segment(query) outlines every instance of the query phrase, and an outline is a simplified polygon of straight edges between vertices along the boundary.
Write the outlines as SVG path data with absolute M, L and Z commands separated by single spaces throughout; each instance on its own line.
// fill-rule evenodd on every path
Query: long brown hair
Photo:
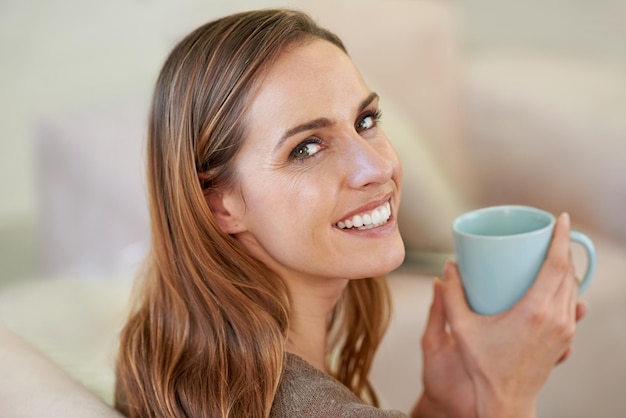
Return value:
M 236 14 L 209 23 L 192 32 L 175 47 L 166 61 L 156 84 L 149 123 L 147 150 L 147 168 L 152 238 L 152 247 L 134 297 L 134 308 L 122 332 L 117 366 L 116 407 L 129 417 L 268 417 L 281 375 L 290 308 L 285 283 L 264 265 L 250 256 L 234 238 L 221 231 L 205 199 L 206 195 L 237 184 L 237 175 L 231 163 L 245 137 L 245 114 L 252 96 L 270 67 L 288 47 L 320 37 L 346 50 L 335 35 L 317 25 L 303 13 L 286 10 L 264 10 Z M 338 379 L 364 400 L 378 404 L 367 378 L 376 348 L 385 331 L 389 316 L 389 296 L 384 279 L 351 280 L 329 323 L 329 333 L 333 334 L 328 352 L 335 353 L 331 368 Z

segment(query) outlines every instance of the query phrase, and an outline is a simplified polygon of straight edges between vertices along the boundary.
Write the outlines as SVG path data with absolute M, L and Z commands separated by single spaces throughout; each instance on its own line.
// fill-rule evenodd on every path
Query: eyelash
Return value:
M 318 138 L 313 137 L 306 140 L 298 144 L 292 151 L 289 156 L 289 161 L 294 161 L 301 162 L 317 154 L 317 151 L 315 154 L 302 157 L 298 155 L 299 150 L 311 144 L 316 144 L 321 146 L 322 140 Z
M 372 118 L 373 119 L 373 123 L 372 127 L 364 129 L 364 130 L 369 129 L 371 129 L 377 126 L 381 119 L 382 115 L 382 111 L 379 109 L 375 111 L 369 111 L 361 116 L 359 120 L 355 127 L 356 128 L 358 132 L 362 132 L 358 130 L 358 125 L 368 118 Z
M 362 115 L 355 126 L 356 132 L 363 132 L 363 131 L 375 128 L 379 123 L 382 116 L 382 111 L 379 109 L 375 111 L 369 111 Z M 301 157 L 298 154 L 299 150 L 311 144 L 315 144 L 322 145 L 322 140 L 318 138 L 313 137 L 305 140 L 298 144 L 292 151 L 289 156 L 289 161 L 293 161 L 302 162 L 311 157 L 315 156 L 319 150 L 314 154 Z M 373 122 L 372 126 L 368 128 L 359 129 L 358 125 L 368 118 L 372 118 Z

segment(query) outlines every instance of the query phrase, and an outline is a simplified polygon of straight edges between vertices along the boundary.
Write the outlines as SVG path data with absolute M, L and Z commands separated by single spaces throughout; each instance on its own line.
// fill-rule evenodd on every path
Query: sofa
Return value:
M 382 96 L 383 126 L 399 151 L 405 172 L 403 198 L 399 220 L 408 253 L 404 264 L 388 276 L 394 302 L 394 317 L 376 360 L 371 378 L 385 405 L 408 412 L 421 389 L 420 341 L 432 293 L 432 277 L 438 274 L 444 259 L 452 257 L 451 222 L 456 216 L 472 208 L 500 204 L 527 204 L 554 212 L 570 211 L 574 227 L 588 234 L 597 245 L 598 265 L 593 284 L 582 297 L 590 305 L 587 317 L 579 324 L 571 358 L 557 367 L 540 396 L 539 418 L 619 418 L 626 414 L 626 325 L 626 221 L 626 123 L 622 112 L 626 109 L 626 76 L 599 63 L 524 50 L 511 50 L 473 55 L 462 47 L 464 20 L 458 3 L 423 0 L 368 1 L 356 7 L 348 0 L 336 2 L 320 1 L 313 5 L 291 0 L 288 5 L 303 8 L 343 38 L 351 55 L 371 85 Z M 40 216 L 38 224 L 39 278 L 11 281 L 0 289 L 0 417 L 119 417 L 112 407 L 117 333 L 124 322 L 134 273 L 149 245 L 142 156 L 147 100 L 132 100 L 122 105 L 95 103 L 80 108 L 42 116 L 35 142 L 41 171 L 39 176 Z M 572 252 L 578 271 L 584 270 L 584 252 L 573 245 Z M 208 6 L 205 21 L 215 16 Z M 179 28 L 181 36 L 192 27 Z

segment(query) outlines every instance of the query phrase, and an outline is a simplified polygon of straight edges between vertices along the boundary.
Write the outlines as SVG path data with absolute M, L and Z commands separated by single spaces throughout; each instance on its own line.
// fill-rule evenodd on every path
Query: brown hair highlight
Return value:
M 340 40 L 302 13 L 286 10 L 262 10 L 235 14 L 209 23 L 195 30 L 178 44 L 167 59 L 157 81 L 149 120 L 147 150 L 147 172 L 152 238 L 152 248 L 134 295 L 134 308 L 122 332 L 116 372 L 116 407 L 128 417 L 224 417 L 228 416 L 265 417 L 269 415 L 281 375 L 290 310 L 286 286 L 282 279 L 253 257 L 232 237 L 222 232 L 206 202 L 206 195 L 238 184 L 232 163 L 245 137 L 245 116 L 248 104 L 271 66 L 287 48 L 318 38 L 326 40 L 345 50 Z M 328 325 L 342 337 L 334 340 L 339 352 L 338 378 L 359 396 L 376 404 L 376 397 L 366 381 L 375 350 L 385 330 L 389 315 L 388 291 L 383 280 L 365 279 L 351 282 Z

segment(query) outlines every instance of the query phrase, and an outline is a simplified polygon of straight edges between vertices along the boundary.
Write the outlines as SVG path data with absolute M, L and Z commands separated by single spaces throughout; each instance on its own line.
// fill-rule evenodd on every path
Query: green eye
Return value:
M 322 149 L 322 147 L 320 143 L 321 141 L 317 139 L 309 139 L 297 145 L 293 150 L 290 155 L 290 159 L 303 160 L 314 155 Z

